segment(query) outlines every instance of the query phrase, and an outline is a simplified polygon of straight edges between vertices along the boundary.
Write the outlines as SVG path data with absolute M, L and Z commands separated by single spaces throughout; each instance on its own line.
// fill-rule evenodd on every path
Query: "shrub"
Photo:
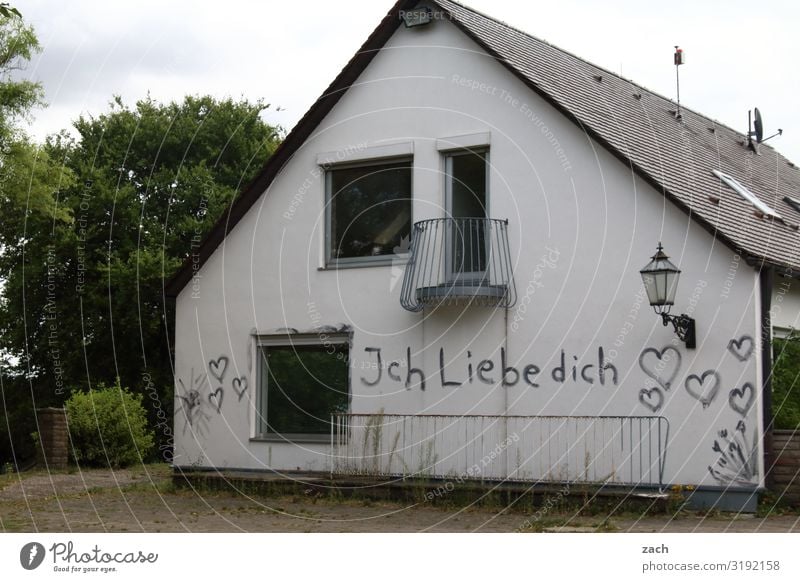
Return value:
M 153 431 L 148 428 L 146 412 L 142 404 L 142 395 L 137 395 L 120 386 L 118 380 L 116 386 L 106 387 L 101 384 L 95 389 L 84 392 L 74 392 L 66 402 L 67 415 L 72 446 L 72 457 L 76 463 L 99 466 L 123 467 L 144 460 L 153 448 L 154 438 Z
M 782 429 L 795 429 L 800 428 L 800 342 L 796 339 L 775 339 L 773 344 L 774 362 L 772 377 L 772 407 L 775 418 L 775 428 Z

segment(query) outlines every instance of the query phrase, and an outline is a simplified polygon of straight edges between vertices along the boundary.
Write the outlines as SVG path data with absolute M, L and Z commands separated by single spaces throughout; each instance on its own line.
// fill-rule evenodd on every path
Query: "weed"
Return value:
M 370 416 L 365 425 L 365 428 L 362 447 L 362 458 L 366 460 L 368 450 L 371 448 L 372 465 L 369 469 L 366 463 L 364 469 L 375 474 L 380 474 L 380 458 L 382 435 L 384 420 L 384 409 L 380 408 L 378 413 Z

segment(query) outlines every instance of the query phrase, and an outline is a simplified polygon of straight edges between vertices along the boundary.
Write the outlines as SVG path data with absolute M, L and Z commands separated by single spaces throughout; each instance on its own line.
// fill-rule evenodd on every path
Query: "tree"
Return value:
M 15 8 L 4 2 L 5 3 L 0 3 L 0 17 L 8 18 L 15 17 L 21 17 L 20 12 Z
M 66 397 L 72 391 L 117 381 L 143 395 L 162 452 L 168 449 L 172 426 L 173 388 L 170 346 L 174 307 L 163 298 L 163 283 L 192 251 L 192 240 L 204 235 L 243 185 L 250 181 L 281 140 L 281 129 L 266 124 L 259 115 L 269 105 L 203 96 L 163 105 L 147 97 L 130 107 L 118 97 L 111 102 L 109 111 L 100 115 L 79 118 L 74 125 L 78 135 L 74 139 L 63 133 L 49 138 L 43 150 L 50 160 L 60 160 L 76 179 L 58 188 L 55 220 L 37 225 L 35 233 L 7 242 L 0 265 L 0 276 L 7 279 L 3 295 L 6 309 L 0 316 L 0 342 L 26 366 L 24 371 L 44 392 Z M 22 199 L 11 204 L 18 216 L 27 211 Z M 36 243 L 33 247 L 26 236 L 34 236 Z
M 40 246 L 49 243 L 53 233 L 70 224 L 71 212 L 58 204 L 58 190 L 72 186 L 73 177 L 71 172 L 26 136 L 21 123 L 41 101 L 42 91 L 39 85 L 30 81 L 15 79 L 11 74 L 23 68 L 39 47 L 34 31 L 22 21 L 17 11 L 4 4 L 0 13 L 0 217 L 0 352 L 0 458 L 0 462 L 33 454 L 33 442 L 28 436 L 35 428 L 34 407 L 50 405 L 57 397 L 34 381 L 36 375 L 26 373 L 30 362 L 24 350 L 16 350 L 8 344 L 8 333 L 14 332 L 8 324 L 11 318 L 42 317 L 43 313 L 26 313 L 19 309 L 24 281 L 40 279 L 45 266 L 36 256 Z M 12 442 L 15 446 L 15 455 L 11 454 Z
M 42 90 L 39 85 L 30 81 L 11 78 L 13 72 L 23 69 L 31 58 L 40 48 L 33 29 L 25 24 L 16 10 L 5 5 L 6 10 L 0 13 L 0 138 L 5 146 L 18 128 L 19 119 L 27 116 L 33 107 L 41 104 Z

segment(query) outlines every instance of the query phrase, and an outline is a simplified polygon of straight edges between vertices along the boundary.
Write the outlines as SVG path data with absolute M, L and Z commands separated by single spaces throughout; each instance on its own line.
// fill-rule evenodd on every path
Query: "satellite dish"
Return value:
M 763 132 L 764 127 L 763 123 L 763 119 L 757 106 L 753 111 L 748 110 L 748 126 L 747 141 L 745 144 L 758 154 L 758 144 L 765 142 L 777 136 L 782 135 L 783 131 L 782 129 L 778 129 L 776 133 L 765 138 Z
M 758 108 L 756 107 L 754 110 L 754 119 L 753 123 L 754 127 L 754 134 L 757 143 L 761 143 L 763 140 L 763 122 L 762 117 Z

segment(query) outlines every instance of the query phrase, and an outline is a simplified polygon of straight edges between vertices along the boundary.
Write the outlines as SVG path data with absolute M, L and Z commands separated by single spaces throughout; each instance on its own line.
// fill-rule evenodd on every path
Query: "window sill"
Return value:
M 342 263 L 333 263 L 317 268 L 318 271 L 333 271 L 338 270 L 359 268 L 382 267 L 405 266 L 408 262 L 408 257 L 393 257 L 392 259 L 385 261 L 373 261 L 369 260 L 365 261 L 358 261 Z
M 281 443 L 288 444 L 303 443 L 330 444 L 331 438 L 329 434 L 288 434 L 284 435 L 278 434 L 270 434 L 249 438 L 250 442 L 258 442 Z

